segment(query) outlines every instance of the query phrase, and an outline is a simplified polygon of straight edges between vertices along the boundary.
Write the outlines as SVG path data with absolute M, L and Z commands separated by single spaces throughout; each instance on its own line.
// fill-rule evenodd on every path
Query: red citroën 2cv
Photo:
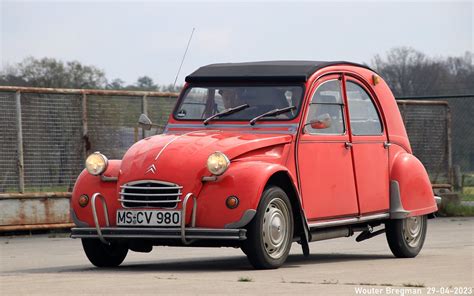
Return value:
M 150 252 L 155 245 L 216 246 L 240 247 L 255 268 L 277 268 L 285 262 L 293 242 L 301 244 L 304 255 L 309 254 L 308 242 L 357 235 L 357 242 L 385 232 L 391 250 L 396 257 L 414 257 L 421 251 L 425 238 L 428 218 L 438 210 L 427 172 L 421 162 L 413 155 L 404 125 L 392 92 L 382 78 L 365 66 L 346 62 L 286 61 L 213 64 L 200 68 L 185 78 L 186 82 L 163 134 L 152 136 L 135 143 L 120 160 L 110 160 L 97 151 L 86 159 L 86 168 L 78 177 L 71 201 L 71 215 L 76 225 L 72 230 L 72 238 L 81 238 L 85 253 L 91 262 L 98 267 L 119 266 L 129 251 Z M 153 125 L 145 114 L 138 121 L 146 129 Z

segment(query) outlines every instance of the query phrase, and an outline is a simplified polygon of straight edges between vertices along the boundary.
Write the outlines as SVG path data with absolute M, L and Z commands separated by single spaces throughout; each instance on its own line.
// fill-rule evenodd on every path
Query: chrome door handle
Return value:
M 351 149 L 353 145 L 353 144 L 349 142 L 345 142 L 345 144 L 344 144 L 346 149 Z
M 383 144 L 383 146 L 386 150 L 387 149 L 391 146 L 391 143 L 387 141 L 386 140 Z

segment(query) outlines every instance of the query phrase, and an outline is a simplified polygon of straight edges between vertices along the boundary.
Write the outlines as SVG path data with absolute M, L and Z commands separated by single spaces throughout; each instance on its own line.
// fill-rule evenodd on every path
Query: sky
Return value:
M 147 75 L 160 84 L 173 84 L 191 32 L 195 28 L 194 34 L 177 83 L 183 83 L 185 76 L 201 66 L 212 63 L 269 60 L 343 60 L 368 64 L 376 53 L 383 55 L 392 48 L 399 46 L 410 46 L 431 56 L 458 56 L 474 49 L 473 32 L 474 1 L 456 2 L 370 1 L 323 2 L 319 1 L 296 2 L 246 1 L 235 2 L 225 1 L 214 2 L 114 1 L 22 1 L 0 0 L 0 64 L 2 68 L 16 63 L 31 55 L 36 58 L 51 57 L 66 61 L 74 60 L 103 69 L 108 79 L 120 78 L 128 83 L 134 83 L 139 76 Z

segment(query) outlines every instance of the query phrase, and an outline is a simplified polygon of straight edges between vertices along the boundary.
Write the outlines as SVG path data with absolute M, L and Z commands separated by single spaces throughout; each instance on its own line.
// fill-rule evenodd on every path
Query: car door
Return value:
M 388 160 L 388 152 L 387 135 L 376 103 L 367 87 L 359 80 L 354 77 L 346 76 L 345 82 L 345 86 L 349 117 L 350 134 L 352 154 L 354 165 L 360 213 L 361 215 L 378 212 L 387 211 L 389 208 L 389 183 Z
M 344 111 L 345 107 L 343 96 L 341 75 L 331 75 L 320 79 L 314 88 L 306 112 L 303 130 L 299 138 L 297 150 L 298 156 L 298 167 L 303 204 L 308 220 L 326 219 L 347 216 L 353 216 L 358 214 L 358 208 L 352 161 L 351 151 L 346 146 L 350 139 L 346 124 L 347 118 Z

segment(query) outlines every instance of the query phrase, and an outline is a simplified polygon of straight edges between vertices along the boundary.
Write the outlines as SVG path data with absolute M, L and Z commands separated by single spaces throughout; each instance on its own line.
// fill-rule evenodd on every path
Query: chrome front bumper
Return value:
M 183 239 L 181 228 L 152 228 L 144 227 L 140 228 L 122 227 L 103 227 L 101 230 L 101 237 L 107 241 L 107 239 Z M 246 240 L 246 229 L 224 229 L 202 228 L 185 228 L 184 236 L 187 242 L 200 239 L 229 240 Z M 91 228 L 72 228 L 71 238 L 100 238 L 96 228 L 89 227 Z
M 71 238 L 96 238 L 105 244 L 110 244 L 109 239 L 176 239 L 181 240 L 184 245 L 188 245 L 197 240 L 246 240 L 246 229 L 225 229 L 203 228 L 195 228 L 196 221 L 197 201 L 195 197 L 192 193 L 188 193 L 184 198 L 181 211 L 181 216 L 185 222 L 187 204 L 191 197 L 193 200 L 193 206 L 191 216 L 191 227 L 186 227 L 185 223 L 178 227 L 169 228 L 131 227 L 110 227 L 108 216 L 108 210 L 105 198 L 99 193 L 92 194 L 91 203 L 92 211 L 95 227 L 77 227 L 71 229 Z M 103 208 L 106 227 L 100 227 L 96 207 L 96 199 L 100 199 Z

